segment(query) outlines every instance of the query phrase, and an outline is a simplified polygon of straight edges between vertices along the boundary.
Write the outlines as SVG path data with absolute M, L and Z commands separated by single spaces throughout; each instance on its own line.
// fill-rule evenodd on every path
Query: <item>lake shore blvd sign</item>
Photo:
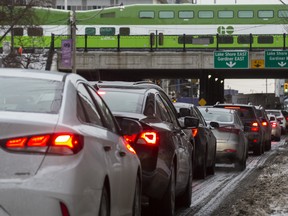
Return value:
M 288 68 L 288 51 L 284 50 L 266 50 L 265 53 L 265 68 Z
M 215 51 L 214 54 L 214 68 L 225 68 L 229 69 L 248 68 L 248 51 L 244 50 L 235 50 L 233 51 Z

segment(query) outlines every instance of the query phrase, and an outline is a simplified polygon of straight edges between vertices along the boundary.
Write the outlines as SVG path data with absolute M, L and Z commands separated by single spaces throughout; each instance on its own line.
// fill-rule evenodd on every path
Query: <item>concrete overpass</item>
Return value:
M 169 50 L 165 51 L 123 51 L 119 52 L 115 51 L 104 51 L 76 52 L 76 68 L 77 72 L 89 80 L 122 80 L 133 81 L 145 79 L 181 79 L 185 78 L 194 79 L 200 79 L 200 99 L 202 98 L 209 104 L 213 104 L 217 101 L 223 102 L 224 98 L 224 83 L 225 79 L 238 78 L 276 78 L 281 79 L 288 78 L 288 60 L 286 60 L 287 66 L 276 68 L 272 68 L 265 66 L 265 51 L 246 51 L 242 50 L 239 52 L 247 52 L 247 66 L 241 67 L 233 67 L 231 61 L 225 63 L 230 67 L 224 68 L 218 64 L 213 50 L 201 51 L 179 51 L 179 52 Z M 58 53 L 58 71 L 71 71 L 71 68 L 61 67 L 61 53 Z M 235 50 L 222 50 L 221 52 L 235 52 Z

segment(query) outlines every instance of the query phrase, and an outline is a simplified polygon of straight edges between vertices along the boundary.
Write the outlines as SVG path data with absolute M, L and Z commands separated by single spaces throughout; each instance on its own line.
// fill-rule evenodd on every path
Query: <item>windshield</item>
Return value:
M 30 112 L 43 113 L 58 113 L 61 105 L 63 87 L 63 83 L 58 81 L 50 80 L 28 78 L 18 77 L 0 77 L 0 111 Z

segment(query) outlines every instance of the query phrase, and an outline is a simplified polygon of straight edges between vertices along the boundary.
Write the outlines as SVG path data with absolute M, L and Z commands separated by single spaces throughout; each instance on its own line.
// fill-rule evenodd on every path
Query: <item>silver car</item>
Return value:
M 214 127 L 213 132 L 217 140 L 216 163 L 226 163 L 230 164 L 234 163 L 237 170 L 242 171 L 246 169 L 246 160 L 248 156 L 248 144 L 247 139 L 245 135 L 244 128 L 239 116 L 235 110 L 220 108 L 214 108 L 202 107 L 204 108 L 199 107 L 199 109 L 208 124 L 211 124 L 215 122 L 219 122 L 219 127 Z
M 80 76 L 75 74 L 12 69 L 0 69 L 0 156 L 1 160 L 0 167 L 0 216 L 6 216 L 11 215 L 16 216 L 31 215 L 52 216 L 125 215 L 141 215 L 141 168 L 139 160 L 133 148 L 127 144 L 121 131 L 109 109 L 90 84 Z M 137 131 L 137 122 L 127 120 L 126 125 L 130 126 Z
M 268 117 L 271 125 L 271 136 L 272 140 L 279 141 L 281 140 L 281 129 L 280 120 L 277 119 L 275 115 L 271 114 L 267 114 Z

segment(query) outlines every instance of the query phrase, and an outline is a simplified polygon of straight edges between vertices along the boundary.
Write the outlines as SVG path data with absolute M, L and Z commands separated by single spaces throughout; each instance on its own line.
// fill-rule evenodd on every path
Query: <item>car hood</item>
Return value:
M 5 139 L 20 137 L 23 137 L 35 134 L 42 134 L 53 133 L 56 125 L 58 121 L 58 115 L 52 114 L 19 113 L 15 112 L 0 112 L 0 156 L 1 160 L 0 167 L 0 179 L 21 178 L 28 178 L 35 175 L 41 164 L 46 154 L 36 154 L 19 152 L 15 152 L 8 151 L 4 148 L 5 142 L 2 141 Z

